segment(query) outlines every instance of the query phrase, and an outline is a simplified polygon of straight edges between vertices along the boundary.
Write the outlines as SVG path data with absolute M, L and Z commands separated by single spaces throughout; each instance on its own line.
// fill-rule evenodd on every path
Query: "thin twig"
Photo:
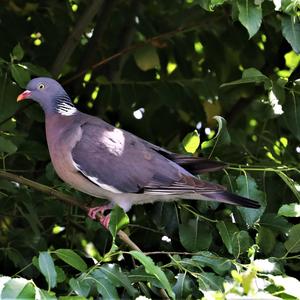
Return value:
M 90 208 L 80 203 L 76 198 L 56 190 L 50 187 L 28 179 L 22 176 L 16 175 L 15 174 L 0 170 L 0 178 L 8 179 L 8 180 L 16 182 L 29 187 L 46 194 L 53 196 L 59 200 L 69 205 L 77 207 L 87 212 Z M 129 237 L 124 231 L 120 230 L 118 233 L 118 237 L 131 249 L 141 251 L 141 250 Z
M 84 70 L 76 74 L 63 82 L 62 84 L 65 85 L 69 83 L 83 75 L 87 72 L 91 70 L 93 70 L 111 61 L 132 51 L 136 50 L 145 46 L 146 45 L 150 44 L 155 45 L 157 41 L 158 42 L 176 35 L 194 30 L 199 27 L 203 25 L 203 22 L 194 25 L 186 27 L 180 27 L 172 31 L 160 34 L 156 36 L 149 38 L 144 41 L 130 46 L 104 59 Z
M 62 47 L 61 50 L 57 56 L 55 61 L 52 66 L 51 71 L 54 77 L 57 77 L 65 64 L 69 59 L 76 47 L 79 42 L 82 35 L 95 16 L 98 12 L 103 3 L 104 2 L 99 0 L 95 0 L 90 3 L 80 19 L 77 23 L 72 31 L 68 37 L 65 43 Z

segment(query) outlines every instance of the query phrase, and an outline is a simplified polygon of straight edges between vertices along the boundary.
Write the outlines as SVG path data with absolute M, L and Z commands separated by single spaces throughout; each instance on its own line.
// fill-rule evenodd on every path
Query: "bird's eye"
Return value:
M 38 86 L 38 90 L 39 89 L 41 90 L 45 88 L 45 85 L 42 83 L 41 82 Z

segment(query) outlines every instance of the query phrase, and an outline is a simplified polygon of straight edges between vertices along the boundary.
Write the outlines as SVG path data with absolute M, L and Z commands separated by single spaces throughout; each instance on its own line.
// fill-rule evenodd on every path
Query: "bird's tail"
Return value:
M 257 201 L 253 200 L 225 191 L 221 191 L 219 192 L 213 192 L 207 193 L 202 195 L 212 200 L 231 204 L 235 205 L 239 205 L 244 207 L 253 208 L 260 208 L 260 204 Z

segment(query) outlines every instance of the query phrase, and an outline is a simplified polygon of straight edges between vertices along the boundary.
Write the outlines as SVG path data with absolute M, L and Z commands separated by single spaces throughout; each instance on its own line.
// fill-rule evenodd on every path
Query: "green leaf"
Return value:
M 268 227 L 272 230 L 276 232 L 286 234 L 291 226 L 291 224 L 284 218 L 275 214 L 272 214 L 269 213 L 265 214 L 261 217 L 260 224 L 262 226 Z
M 195 219 L 191 219 L 188 223 L 182 224 L 179 225 L 179 235 L 181 244 L 185 247 L 185 249 L 189 251 L 194 252 L 201 250 L 205 250 L 208 249 L 212 241 L 212 237 L 211 230 L 210 226 L 206 223 L 202 222 L 197 218 Z
M 144 253 L 137 251 L 130 251 L 130 254 L 142 264 L 144 265 L 146 272 L 153 275 L 159 280 L 163 287 L 167 292 L 169 296 L 173 299 L 175 299 L 175 295 L 171 288 L 171 286 L 165 274 L 161 269 L 160 267 L 156 266 L 151 258 L 146 256 Z
M 257 33 L 261 25 L 262 19 L 262 10 L 260 5 L 255 5 L 253 0 L 238 0 L 238 6 L 239 14 L 238 18 L 241 23 L 247 30 L 250 38 Z
M 208 251 L 202 251 L 198 254 L 199 255 L 193 256 L 191 260 L 197 262 L 202 267 L 209 267 L 216 273 L 220 275 L 224 275 L 227 272 L 232 268 L 232 264 L 230 260 L 216 255 Z
M 173 287 L 173 290 L 176 296 L 176 299 L 187 299 L 193 292 L 194 288 L 194 284 L 193 282 L 187 273 L 178 273 L 177 275 L 177 279 L 176 283 Z
M 42 300 L 57 300 L 57 298 L 55 296 L 54 292 L 50 292 L 40 289 L 36 287 L 35 286 L 36 297 L 35 295 L 35 300 L 37 299 Z
M 300 185 L 296 182 L 286 174 L 285 173 L 281 171 L 278 171 L 276 172 L 287 185 L 293 193 L 296 198 L 300 201 L 300 194 L 298 190 L 298 185 Z
M 129 280 L 133 283 L 144 281 L 149 282 L 155 286 L 161 288 L 162 286 L 158 279 L 153 275 L 146 272 L 144 266 L 140 266 L 133 269 L 131 270 L 129 275 L 128 276 Z
M 152 46 L 148 45 L 146 46 L 141 48 L 135 51 L 134 56 L 135 61 L 137 65 L 141 70 L 146 71 L 156 68 L 160 67 L 160 62 L 158 54 L 157 53 L 157 49 Z
M 266 90 L 269 90 L 272 86 L 272 81 L 266 76 L 258 70 L 254 68 L 248 68 L 243 71 L 242 77 L 241 79 L 226 83 L 222 84 L 221 87 L 225 87 L 235 85 L 246 84 L 250 83 L 259 84 L 263 83 Z
M 86 264 L 80 256 L 72 250 L 70 249 L 59 249 L 53 252 L 62 260 L 74 268 L 82 272 L 86 271 L 87 270 L 87 266 Z
M 238 207 L 238 209 L 242 216 L 245 222 L 248 226 L 253 226 L 255 222 L 257 222 L 262 215 L 265 209 L 266 205 L 264 197 L 264 193 L 262 191 L 258 190 L 257 185 L 254 179 L 250 176 L 240 175 L 237 179 L 236 181 L 237 185 L 237 189 L 236 193 L 247 198 L 252 199 L 258 201 L 261 205 L 262 206 L 258 209 L 249 208 L 243 207 Z
M 233 240 L 233 255 L 237 258 L 242 254 L 246 252 L 251 246 L 253 243 L 253 242 L 248 232 L 243 230 L 241 230 L 233 235 L 232 242 Z
M 19 42 L 13 49 L 12 53 L 13 57 L 14 60 L 21 61 L 24 56 L 24 51 Z
M 117 300 L 120 299 L 117 292 L 116 288 L 106 279 L 102 278 L 98 279 L 93 277 L 89 275 L 85 279 L 95 283 L 97 291 L 102 295 L 102 299 L 105 300 L 109 300 L 113 299 Z
M 284 244 L 284 245 L 286 249 L 289 253 L 295 253 L 300 252 L 300 224 L 298 224 L 291 227 L 288 233 L 288 238 Z
M 115 264 L 106 264 L 102 266 L 101 267 L 101 268 L 94 271 L 91 275 L 93 277 L 99 279 L 104 278 L 108 280 L 116 287 L 121 287 L 121 286 L 125 288 L 130 296 L 135 298 L 136 296 L 137 298 L 138 291 L 134 288 L 132 286 L 130 281 L 126 275 L 122 272 L 121 273 L 120 267 Z
M 110 218 L 109 229 L 113 237 L 114 238 L 115 238 L 118 231 L 123 227 L 129 223 L 129 219 L 127 215 L 123 210 L 123 209 L 116 205 L 113 209 L 110 214 Z
M 41 272 L 44 276 L 48 284 L 49 288 L 49 289 L 55 287 L 57 282 L 57 280 L 56 282 L 57 276 L 53 260 L 49 252 L 44 251 L 46 252 L 40 252 L 38 259 L 39 267 L 39 268 Z
M 218 125 L 218 130 L 216 135 L 211 139 L 202 143 L 201 145 L 201 149 L 205 149 L 207 148 L 225 145 L 229 145 L 231 141 L 231 139 L 227 129 L 227 123 L 225 119 L 223 117 L 219 116 L 216 116 L 212 118 L 215 119 L 217 121 Z
M 259 246 L 262 251 L 267 255 L 268 255 L 271 253 L 275 246 L 276 242 L 276 236 L 273 231 L 269 228 L 263 227 L 265 226 L 260 226 L 258 230 L 258 233 L 256 237 L 256 242 Z
M 216 225 L 223 242 L 225 245 L 227 249 L 230 254 L 233 254 L 233 243 L 232 238 L 235 233 L 239 231 L 236 225 L 230 222 L 219 221 Z
M 197 280 L 199 285 L 199 289 L 203 292 L 212 290 L 219 291 L 223 290 L 223 286 L 224 278 L 221 277 L 216 275 L 216 274 L 209 272 L 202 272 L 197 276 L 198 278 Z
M 183 146 L 186 152 L 194 154 L 198 148 L 200 144 L 200 138 L 198 133 L 197 130 L 195 130 L 192 132 L 187 134 L 183 140 Z
M 37 76 L 50 77 L 51 77 L 51 73 L 46 70 L 46 69 L 41 66 L 35 65 L 31 63 L 26 62 L 22 62 L 22 66 L 24 66 L 28 69 L 30 73 Z
M 285 14 L 282 18 L 282 24 L 281 22 L 282 28 L 282 34 L 292 47 L 295 52 L 299 54 L 300 52 L 300 23 L 298 19 L 298 17 L 289 16 Z
M 17 147 L 14 143 L 9 140 L 5 138 L 0 136 L 0 152 L 4 152 L 10 154 L 12 154 L 16 152 L 18 148 Z
M 14 278 L 9 280 L 5 283 L 1 293 L 1 299 L 18 299 L 19 296 L 29 283 L 31 286 L 32 286 L 32 283 L 30 283 L 26 279 L 22 278 Z
M 78 295 L 84 297 L 88 297 L 89 293 L 90 293 L 91 285 L 89 281 L 80 279 L 81 278 L 75 279 L 76 278 L 72 278 L 69 280 L 69 284 L 73 291 Z
M 21 88 L 25 88 L 27 84 L 30 80 L 30 75 L 29 71 L 25 69 L 25 68 L 18 64 L 11 64 L 10 68 L 12 77 Z
M 300 217 L 300 204 L 296 203 L 292 203 L 290 204 L 286 204 L 281 206 L 278 212 L 278 216 L 279 215 L 287 217 Z
M 277 276 L 269 275 L 268 278 L 271 279 L 271 280 L 275 286 L 278 286 L 283 287 L 283 291 L 280 291 L 288 295 L 295 297 L 295 299 L 299 299 L 300 291 L 300 281 L 297 279 L 292 277 L 284 276 Z M 282 299 L 290 299 L 289 297 L 285 297 Z

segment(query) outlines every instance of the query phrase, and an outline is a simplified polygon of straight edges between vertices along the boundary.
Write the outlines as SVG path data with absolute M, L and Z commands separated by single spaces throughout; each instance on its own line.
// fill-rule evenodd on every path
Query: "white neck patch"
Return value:
M 57 112 L 60 114 L 65 116 L 69 116 L 74 115 L 77 111 L 76 107 L 65 102 L 62 102 L 58 104 L 57 108 Z

